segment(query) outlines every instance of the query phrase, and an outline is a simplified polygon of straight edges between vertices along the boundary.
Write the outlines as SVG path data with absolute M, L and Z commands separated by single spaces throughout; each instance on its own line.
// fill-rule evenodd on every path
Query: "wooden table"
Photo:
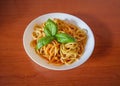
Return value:
M 0 86 L 120 86 L 120 31 L 120 0 L 0 0 Z M 82 65 L 74 69 L 65 71 L 55 71 L 46 69 L 34 63 L 28 56 L 25 51 L 23 47 L 23 34 L 26 27 L 29 23 L 31 21 L 35 18 L 39 16 L 51 12 L 63 12 L 71 14 L 76 16 L 82 19 L 83 20 L 90 26 L 94 33 L 95 37 L 95 41 L 96 43 L 94 52 L 88 61 Z

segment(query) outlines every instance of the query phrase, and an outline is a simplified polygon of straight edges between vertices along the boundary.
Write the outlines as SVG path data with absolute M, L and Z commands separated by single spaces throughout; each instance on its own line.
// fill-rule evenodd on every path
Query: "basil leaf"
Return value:
M 41 47 L 46 45 L 51 42 L 54 38 L 55 37 L 47 36 L 45 37 L 44 37 L 38 40 L 36 47 L 36 49 L 40 49 Z
M 71 36 L 65 33 L 59 33 L 55 35 L 56 38 L 58 42 L 63 43 L 75 42 L 75 39 Z
M 47 27 L 44 27 L 44 32 L 46 36 L 52 36 L 51 33 Z
M 48 19 L 45 25 L 45 27 L 44 31 L 46 35 L 47 36 L 51 36 L 49 35 L 54 36 L 55 36 L 58 30 L 57 25 L 55 22 L 50 19 Z

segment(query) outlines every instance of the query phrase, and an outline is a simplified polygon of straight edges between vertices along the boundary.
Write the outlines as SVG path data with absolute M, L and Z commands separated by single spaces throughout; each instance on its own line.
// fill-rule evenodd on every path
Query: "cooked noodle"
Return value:
M 68 23 L 63 20 L 57 19 L 52 20 L 57 24 L 58 28 L 58 32 L 61 33 L 66 33 L 72 36 L 76 39 L 76 42 L 73 42 L 64 44 L 57 42 L 59 41 L 54 40 L 50 43 L 44 46 L 37 50 L 35 50 L 37 54 L 44 58 L 45 59 L 50 63 L 57 65 L 70 64 L 76 61 L 83 53 L 85 49 L 85 47 L 87 40 L 87 31 L 83 29 L 79 28 L 76 26 L 72 24 Z M 36 45 L 39 38 L 45 37 L 44 28 L 44 23 L 39 25 L 37 23 L 34 27 L 34 30 L 32 34 L 33 42 L 32 40 L 31 45 L 34 49 Z

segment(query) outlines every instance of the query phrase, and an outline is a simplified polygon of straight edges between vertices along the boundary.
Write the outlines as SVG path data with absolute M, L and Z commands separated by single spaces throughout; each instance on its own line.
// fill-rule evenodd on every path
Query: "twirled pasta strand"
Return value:
M 84 29 L 79 28 L 76 26 L 72 24 L 68 23 L 63 20 L 57 19 L 53 19 L 53 21 L 57 24 L 58 28 L 58 32 L 61 33 L 66 33 L 72 36 L 76 39 L 76 42 L 63 44 L 60 43 L 55 40 L 54 40 L 50 43 L 37 50 L 36 49 L 36 53 L 48 61 L 48 63 L 51 63 L 57 65 L 70 64 L 76 61 L 83 53 L 85 49 L 85 47 L 87 40 L 87 31 Z M 45 36 L 44 29 L 44 23 L 40 25 L 37 24 L 34 26 L 34 30 L 32 34 L 33 40 L 33 42 L 32 40 L 30 44 L 34 49 L 36 45 L 38 40 L 39 39 Z

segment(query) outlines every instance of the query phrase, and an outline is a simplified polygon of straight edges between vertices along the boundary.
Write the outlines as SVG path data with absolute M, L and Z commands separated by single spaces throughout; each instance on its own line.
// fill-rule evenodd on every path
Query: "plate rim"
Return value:
M 30 59 L 31 57 L 32 61 L 36 63 L 40 66 L 48 69 L 55 70 L 67 70 L 72 69 L 78 67 L 84 63 L 88 60 L 92 54 L 94 50 L 95 44 L 95 40 L 93 32 L 86 22 L 85 22 L 81 19 L 73 15 L 65 13 L 57 12 L 53 13 L 49 13 L 41 15 L 34 19 L 30 22 L 29 23 L 25 29 L 24 31 L 23 38 L 23 43 L 24 49 L 27 54 L 29 57 Z M 53 68 L 52 68 L 42 65 L 36 61 L 35 62 L 35 58 L 34 60 L 33 58 L 26 49 L 25 42 L 25 34 L 30 25 L 36 21 L 38 19 L 44 16 L 51 15 L 55 14 L 53 15 L 57 14 L 62 15 L 60 14 L 65 15 L 71 16 L 75 18 L 76 18 L 81 21 L 86 25 L 88 26 L 90 31 L 91 31 L 91 34 L 93 37 L 92 36 L 93 40 L 93 45 L 92 50 L 88 57 L 84 62 L 83 60 L 83 63 L 79 64 L 76 66 L 63 69 L 61 67 L 60 69 L 58 68 L 59 69 Z M 87 45 L 87 44 L 86 43 L 86 45 Z M 84 52 L 85 52 L 85 51 L 84 50 Z M 40 58 L 41 58 L 41 57 L 40 56 Z M 70 65 L 71 65 L 71 64 L 70 63 Z

